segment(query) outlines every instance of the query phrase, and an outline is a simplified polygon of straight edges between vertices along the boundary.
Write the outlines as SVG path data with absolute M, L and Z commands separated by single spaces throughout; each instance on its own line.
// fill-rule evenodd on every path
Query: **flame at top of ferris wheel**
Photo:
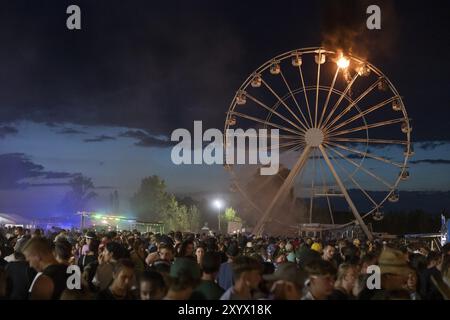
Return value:
M 325 221 L 334 224 L 333 212 L 351 209 L 355 219 L 349 223 L 357 223 L 369 238 L 369 233 L 362 219 L 372 216 L 376 222 L 382 218 L 379 210 L 386 201 L 398 201 L 398 186 L 401 181 L 408 179 L 407 160 L 414 152 L 411 140 L 412 126 L 401 97 L 392 83 L 382 71 L 364 59 L 348 53 L 315 47 L 291 50 L 268 60 L 251 73 L 239 88 L 230 105 L 225 122 L 225 128 L 254 128 L 279 129 L 280 144 L 273 146 L 265 146 L 267 150 L 279 149 L 280 163 L 290 170 L 288 175 L 272 200 L 267 204 L 253 203 L 251 207 L 258 208 L 262 216 L 255 228 L 256 233 L 261 232 L 270 220 L 270 216 L 277 211 L 277 201 L 283 201 L 283 193 L 289 194 L 291 189 L 297 188 L 296 195 L 299 199 L 310 198 L 305 203 L 311 224 L 315 213 L 324 214 L 317 208 L 321 206 L 330 212 L 331 221 Z M 245 193 L 245 167 L 232 167 L 230 171 L 238 191 Z M 329 193 L 329 189 L 338 189 L 340 197 Z M 251 194 L 243 197 L 251 202 Z M 351 198 L 358 199 L 356 203 Z
M 343 56 L 342 56 L 337 60 L 336 64 L 337 62 L 338 67 L 343 69 L 347 68 L 350 64 L 350 60 Z

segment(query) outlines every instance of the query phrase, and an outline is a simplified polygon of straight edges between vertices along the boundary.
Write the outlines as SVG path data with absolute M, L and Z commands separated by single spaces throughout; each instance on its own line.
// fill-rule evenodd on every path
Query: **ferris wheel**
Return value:
M 383 218 L 383 205 L 386 201 L 395 202 L 399 200 L 398 188 L 400 181 L 408 179 L 409 173 L 407 165 L 408 159 L 414 153 L 411 138 L 412 125 L 401 97 L 392 83 L 378 68 L 361 58 L 319 47 L 293 50 L 274 57 L 257 68 L 244 82 L 237 91 L 228 110 L 225 121 L 225 130 L 236 128 L 279 129 L 279 144 L 267 147 L 267 151 L 279 150 L 280 164 L 289 169 L 289 173 L 268 203 L 264 206 L 246 194 L 245 185 L 255 171 L 257 165 L 224 165 L 231 172 L 233 185 L 261 215 L 254 229 L 254 234 L 262 234 L 275 215 L 283 214 L 276 210 L 278 204 L 293 190 L 295 197 L 303 200 L 307 213 L 307 222 L 315 223 L 315 216 L 326 209 L 330 228 L 334 228 L 342 211 L 352 212 L 352 218 L 338 226 L 358 224 L 368 238 L 373 238 L 364 220 L 370 218 L 376 221 Z

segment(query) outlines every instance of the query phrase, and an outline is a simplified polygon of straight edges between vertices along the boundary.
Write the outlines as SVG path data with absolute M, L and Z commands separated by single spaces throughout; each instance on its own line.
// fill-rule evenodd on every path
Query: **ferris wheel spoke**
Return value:
M 313 171 L 313 175 L 311 185 L 310 201 L 309 214 L 309 223 L 312 223 L 312 219 L 314 200 L 314 191 L 316 171 L 316 149 L 313 149 L 312 154 L 312 159 L 313 159 L 312 163 Z
M 379 79 L 376 81 L 363 92 L 359 97 L 354 100 L 339 114 L 327 125 L 325 126 L 324 130 L 327 130 L 343 116 L 354 106 L 360 101 L 376 87 L 381 80 Z
M 290 128 L 285 127 L 268 121 L 258 118 L 245 114 L 238 112 L 234 111 L 230 111 L 230 114 L 234 115 L 250 120 L 263 124 L 268 125 L 275 128 L 293 133 L 295 134 L 302 135 L 302 132 L 297 131 Z
M 368 199 L 375 207 L 378 207 L 378 205 L 376 201 L 368 194 L 366 190 L 364 190 L 361 186 L 356 180 L 353 176 L 353 174 L 351 173 L 340 164 L 339 163 L 338 161 L 334 160 L 335 164 L 343 171 L 347 174 L 349 178 L 353 183 Z M 333 159 L 331 159 L 331 162 L 333 162 Z
M 271 87 L 268 83 L 263 80 L 265 79 L 261 79 L 262 82 L 266 87 L 277 99 L 289 112 L 299 123 L 303 123 L 302 122 L 298 117 L 291 109 Z
M 282 71 L 280 69 L 280 74 L 291 96 L 299 111 L 301 116 L 304 121 L 304 124 L 302 121 L 301 123 L 303 127 L 307 130 L 308 128 L 307 126 L 308 122 L 303 112 L 300 107 L 298 102 L 291 89 Z
M 286 195 L 287 191 L 290 189 L 294 182 L 295 178 L 302 169 L 308 160 L 308 157 L 310 153 L 310 146 L 307 145 L 304 149 L 302 153 L 297 161 L 292 168 L 284 182 L 278 190 L 275 196 L 270 203 L 266 209 L 261 219 L 260 219 L 255 227 L 255 234 L 260 235 L 268 221 L 274 207 L 280 198 L 284 195 Z
M 382 184 L 386 186 L 390 190 L 394 189 L 394 187 L 390 185 L 390 184 L 380 177 L 379 177 L 372 172 L 355 162 L 344 155 L 340 152 L 336 150 L 329 145 L 327 147 L 335 153 L 340 157 L 350 163 L 356 167 L 360 169 L 373 178 Z
M 310 124 L 312 128 L 313 126 L 313 122 L 310 108 L 309 103 L 308 97 L 307 96 L 305 84 L 302 70 L 301 66 L 298 66 L 298 68 L 300 76 L 303 89 L 303 91 L 305 99 L 310 120 Z
M 278 138 L 283 139 L 305 139 L 297 135 L 285 135 L 283 134 L 278 136 L 280 137 Z
M 334 219 L 334 217 L 332 209 L 330 200 L 328 194 L 328 188 L 325 177 L 325 171 L 323 167 L 322 163 L 319 159 L 319 167 L 321 174 L 322 178 L 322 182 L 324 186 L 325 189 L 324 189 L 327 202 L 328 208 L 330 214 L 330 218 L 333 225 L 335 224 Z
M 381 127 L 394 124 L 401 123 L 405 121 L 405 118 L 396 118 L 398 119 L 394 119 L 380 122 L 366 125 L 345 130 L 341 131 L 338 131 L 330 134 L 327 136 L 333 137 L 342 135 L 346 134 L 360 131 L 374 128 Z
M 361 156 L 366 157 L 380 161 L 386 163 L 402 168 L 403 164 L 395 162 L 380 156 L 372 154 L 368 152 L 364 152 L 345 146 L 341 144 L 331 142 L 327 142 L 328 145 L 331 145 L 350 152 L 361 155 Z
M 317 63 L 317 74 L 316 87 L 315 106 L 315 110 L 314 119 L 315 117 L 314 123 L 314 127 L 318 127 L 317 126 L 318 105 L 319 93 L 320 75 L 321 63 Z M 319 61 L 321 61 L 321 57 L 322 53 L 323 52 L 319 51 Z
M 304 130 L 308 128 L 304 127 L 306 128 L 304 129 L 300 127 L 296 124 L 279 113 L 276 110 L 269 107 L 265 104 L 256 98 L 248 94 L 246 94 L 248 98 L 252 100 L 258 105 L 270 112 L 276 115 L 280 118 L 287 122 L 294 127 L 302 132 L 307 132 Z M 301 124 L 303 126 L 304 126 L 302 122 Z
M 354 116 L 342 122 L 328 130 L 326 131 L 329 133 L 333 132 L 340 128 L 349 124 L 361 118 L 370 113 L 375 111 L 384 106 L 392 102 L 397 99 L 399 98 L 397 97 L 392 97 L 390 98 L 385 100 L 373 106 L 362 112 L 361 112 Z
M 360 215 L 356 207 L 350 197 L 346 189 L 339 176 L 335 170 L 323 146 L 321 145 L 320 144 L 319 148 L 322 153 L 323 157 L 334 177 L 344 196 L 348 203 L 350 208 L 352 211 L 355 218 L 364 232 L 368 239 L 372 241 L 373 237 L 371 233 L 368 229 Z
M 321 127 L 322 122 L 327 108 L 328 106 L 332 91 L 333 91 L 337 77 L 339 73 L 340 68 L 338 67 L 336 71 L 330 88 L 328 92 L 327 96 L 322 112 L 319 122 L 318 127 Z
M 327 116 L 324 122 L 321 127 L 322 129 L 327 126 L 327 124 L 330 120 L 332 116 L 335 112 L 339 105 L 347 94 L 350 89 L 357 78 L 358 77 L 358 73 L 355 73 L 355 74 L 348 84 L 347 85 L 343 92 L 340 95 L 337 102 L 334 105 L 330 112 Z
M 258 149 L 258 151 L 262 151 L 273 150 L 277 148 L 280 149 L 282 148 L 291 146 L 296 145 L 296 146 L 300 145 L 300 142 L 296 141 L 292 141 L 294 142 L 288 142 L 274 145 L 263 147 Z
M 370 139 L 358 138 L 327 138 L 327 141 L 350 142 L 348 143 L 360 143 L 381 144 L 392 144 L 397 145 L 395 144 L 403 145 L 407 145 L 409 141 L 397 140 L 373 139 L 369 138 Z

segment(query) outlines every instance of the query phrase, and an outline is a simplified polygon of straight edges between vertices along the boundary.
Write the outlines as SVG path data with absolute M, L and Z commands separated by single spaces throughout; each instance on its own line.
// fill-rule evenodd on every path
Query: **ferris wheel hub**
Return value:
M 322 130 L 318 128 L 309 128 L 305 133 L 305 138 L 306 144 L 310 146 L 311 147 L 319 147 L 323 142 L 324 138 L 324 134 Z

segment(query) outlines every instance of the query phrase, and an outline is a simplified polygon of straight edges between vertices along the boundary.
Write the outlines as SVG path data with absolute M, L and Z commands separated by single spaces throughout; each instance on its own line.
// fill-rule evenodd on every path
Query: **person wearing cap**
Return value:
M 313 250 L 319 253 L 320 254 L 322 254 L 322 245 L 318 242 L 314 242 L 311 246 L 311 250 Z
M 257 260 L 251 257 L 244 256 L 240 256 L 234 260 L 232 265 L 234 281 L 234 285 L 227 290 L 225 292 L 219 300 L 248 300 L 253 298 L 253 293 L 257 290 L 262 279 L 261 275 L 262 271 L 262 267 L 261 263 Z
M 232 266 L 234 261 L 239 254 L 239 248 L 236 243 L 231 243 L 227 249 L 226 253 L 228 260 L 221 264 L 218 275 L 216 281 L 223 290 L 227 290 L 234 285 L 233 278 L 233 273 Z
M 247 241 L 249 242 L 246 242 L 243 254 L 247 256 L 250 256 L 255 253 L 255 251 L 253 247 L 253 242 L 251 241 Z
M 407 290 L 407 285 L 408 277 L 414 270 L 409 266 L 405 255 L 402 251 L 388 247 L 386 247 L 381 253 L 378 260 L 378 264 L 381 274 L 381 290 L 376 290 L 371 299 L 376 300 L 404 299 L 409 300 L 410 296 Z
M 84 244 L 81 251 L 81 255 L 85 255 L 88 253 L 89 249 L 89 244 L 90 244 L 92 240 L 96 238 L 96 236 L 95 232 L 91 231 L 87 231 L 84 237 L 85 237 L 86 241 L 86 242 L 85 246 Z
M 175 260 L 170 269 L 170 281 L 169 290 L 163 300 L 187 300 L 191 298 L 194 290 L 200 282 L 201 278 L 201 272 L 200 268 L 194 259 L 189 258 L 185 257 L 180 257 Z
M 296 262 L 296 256 L 294 252 L 294 245 L 293 247 L 292 243 L 288 242 L 285 247 L 286 251 L 286 257 L 287 261 L 292 262 Z
M 271 274 L 263 275 L 263 279 L 267 281 L 272 283 L 272 287 L 271 291 L 273 295 L 272 298 L 274 300 L 301 300 L 302 296 L 302 291 L 307 277 L 306 273 L 299 268 L 295 263 L 287 262 L 279 266 L 275 273 Z

